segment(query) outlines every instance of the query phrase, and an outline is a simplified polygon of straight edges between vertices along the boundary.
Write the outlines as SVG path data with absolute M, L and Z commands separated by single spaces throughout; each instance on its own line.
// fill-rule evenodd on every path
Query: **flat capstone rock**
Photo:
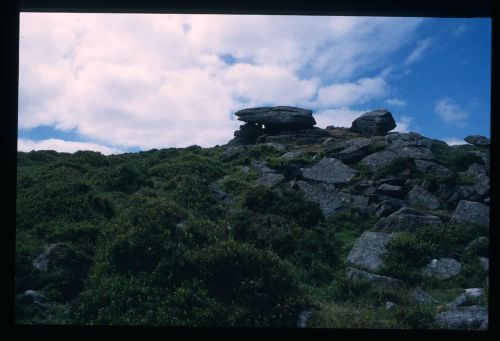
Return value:
M 287 106 L 279 106 L 275 107 L 260 107 L 244 109 L 235 113 L 239 120 L 249 123 L 264 125 L 266 130 L 281 129 L 279 130 L 288 129 L 301 129 L 313 127 L 316 123 L 311 110 Z

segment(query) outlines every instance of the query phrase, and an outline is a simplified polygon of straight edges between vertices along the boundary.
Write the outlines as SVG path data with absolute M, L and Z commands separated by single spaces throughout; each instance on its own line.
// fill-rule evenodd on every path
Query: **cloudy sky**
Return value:
M 260 106 L 288 105 L 312 109 L 319 127 L 330 125 L 349 127 L 354 119 L 364 112 L 379 108 L 387 108 L 393 113 L 400 131 L 413 131 L 454 144 L 471 134 L 490 135 L 491 19 L 481 19 L 272 16 L 207 15 L 22 13 L 20 31 L 19 108 L 18 150 L 26 151 L 44 149 L 61 151 L 94 150 L 107 154 L 171 147 L 183 147 L 196 144 L 204 147 L 225 144 L 242 122 L 236 120 L 234 112 L 244 108 Z

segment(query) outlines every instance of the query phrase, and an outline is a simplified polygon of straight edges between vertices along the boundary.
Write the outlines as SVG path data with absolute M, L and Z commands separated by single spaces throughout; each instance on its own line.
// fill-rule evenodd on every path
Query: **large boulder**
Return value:
M 381 218 L 375 225 L 378 229 L 388 231 L 400 231 L 411 230 L 427 225 L 438 225 L 442 224 L 441 220 L 439 217 L 431 215 L 425 212 L 418 210 L 406 207 L 402 207 L 397 211 L 386 217 Z
M 450 258 L 442 258 L 438 259 L 432 259 L 427 266 L 422 269 L 422 274 L 428 277 L 432 277 L 440 280 L 444 280 L 458 275 L 461 270 L 461 264 L 454 259 Z
M 465 306 L 441 312 L 436 315 L 434 323 L 439 327 L 444 329 L 471 330 L 480 329 L 484 322 L 488 320 L 488 306 L 476 305 L 474 306 Z
M 279 131 L 289 129 L 294 130 L 313 127 L 316 123 L 311 110 L 287 106 L 278 106 L 276 107 L 261 107 L 245 109 L 236 112 L 235 115 L 239 117 L 238 120 L 253 124 L 264 125 L 266 131 Z
M 379 109 L 374 111 L 368 112 L 362 115 L 353 121 L 351 126 L 350 131 L 364 135 L 384 135 L 388 132 L 396 127 L 395 121 L 391 113 L 387 110 L 383 109 Z
M 397 233 L 372 232 L 366 231 L 357 239 L 347 257 L 347 259 L 350 263 L 371 271 L 378 271 L 384 264 L 382 257 L 386 250 L 385 246 L 389 241 L 397 235 Z
M 368 206 L 368 198 L 339 191 L 331 184 L 323 183 L 311 183 L 304 181 L 297 181 L 297 185 L 304 193 L 306 198 L 311 201 L 317 203 L 320 207 L 324 215 L 327 217 L 331 216 L 338 212 L 351 208 L 356 208 L 362 210 L 366 210 Z
M 358 174 L 359 172 L 346 165 L 341 161 L 337 159 L 333 158 L 324 158 L 312 167 L 302 169 L 302 174 L 305 179 L 314 180 L 334 184 L 343 184 L 348 182 Z
M 474 202 L 465 200 L 461 200 L 458 204 L 451 218 L 451 222 L 462 223 L 473 223 L 475 224 L 489 226 L 489 206 L 478 202 Z
M 280 182 L 286 178 L 281 174 L 274 170 L 269 168 L 263 163 L 254 161 L 251 165 L 262 174 L 260 178 L 256 180 L 256 184 L 268 187 L 272 187 Z
M 484 146 L 489 146 L 490 144 L 490 140 L 486 137 L 479 135 L 470 135 L 466 137 L 465 136 L 464 140 L 469 143 L 474 145 L 483 147 Z
M 440 205 L 439 199 L 424 189 L 420 186 L 416 185 L 408 192 L 406 196 L 406 200 L 409 205 L 417 206 L 432 210 L 437 209 Z
M 465 173 L 466 175 L 470 176 L 475 177 L 482 174 L 482 175 L 486 175 L 487 174 L 487 170 L 484 166 L 477 163 L 474 163 L 470 165 Z
M 372 139 L 360 137 L 362 138 L 355 138 L 351 139 L 343 140 L 335 144 L 327 150 L 327 153 L 332 156 L 339 159 L 344 162 L 354 162 L 359 160 L 370 153 L 370 150 L 373 143 Z
M 379 275 L 362 270 L 357 269 L 350 267 L 346 269 L 346 279 L 353 281 L 357 281 L 361 280 L 363 281 L 367 281 L 377 286 L 381 287 L 385 289 L 399 289 L 403 286 L 403 282 L 397 279 L 391 277 Z

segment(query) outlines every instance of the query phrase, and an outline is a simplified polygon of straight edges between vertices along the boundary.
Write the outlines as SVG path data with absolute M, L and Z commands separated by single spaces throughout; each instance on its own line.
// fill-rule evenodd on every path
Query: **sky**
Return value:
M 233 114 L 238 110 L 252 107 L 285 105 L 311 109 L 319 127 L 329 126 L 350 127 L 353 120 L 365 112 L 381 108 L 390 109 L 397 123 L 396 131 L 405 132 L 414 131 L 428 137 L 440 139 L 451 145 L 464 143 L 463 138 L 474 133 L 490 137 L 491 27 L 491 19 L 468 18 L 464 19 L 306 16 L 126 14 L 43 13 L 20 13 L 18 151 L 47 150 L 66 152 L 93 150 L 107 155 L 145 150 L 195 145 L 210 147 L 227 143 L 241 124 Z

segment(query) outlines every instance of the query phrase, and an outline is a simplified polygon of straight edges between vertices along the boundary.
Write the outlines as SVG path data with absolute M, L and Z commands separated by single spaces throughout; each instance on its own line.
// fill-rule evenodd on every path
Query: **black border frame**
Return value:
M 442 336 L 487 337 L 497 330 L 495 318 L 497 318 L 496 307 L 492 304 L 498 299 L 496 292 L 497 284 L 496 280 L 497 260 L 495 243 L 498 237 L 498 232 L 495 227 L 499 225 L 498 215 L 495 211 L 499 198 L 496 189 L 499 183 L 496 177 L 499 171 L 498 158 L 498 146 L 496 133 L 499 129 L 498 120 L 492 113 L 498 113 L 498 77 L 494 77 L 499 69 L 495 60 L 498 56 L 498 25 L 496 21 L 494 0 L 423 0 L 419 1 L 397 0 L 323 0 L 275 1 L 255 0 L 249 1 L 239 0 L 169 0 L 165 1 L 155 0 L 29 0 L 11 1 L 7 0 L 2 6 L 2 99 L 3 109 L 0 116 L 2 160 L 2 167 L 6 175 L 2 192 L 6 192 L 7 204 L 2 205 L 3 218 L 8 217 L 7 223 L 2 224 L 4 229 L 5 250 L 10 261 L 9 269 L 14 273 L 15 217 L 17 150 L 19 39 L 19 12 L 154 13 L 235 14 L 374 16 L 484 18 L 492 18 L 492 64 L 490 129 L 491 143 L 491 167 L 490 228 L 490 239 L 495 241 L 490 246 L 490 291 L 489 318 L 490 322 L 488 332 L 431 331 L 377 330 L 331 330 L 325 329 L 311 330 L 266 328 L 262 329 L 236 328 L 232 329 L 220 328 L 172 328 L 55 326 L 31 326 L 15 325 L 13 310 L 9 310 L 10 316 L 8 320 L 16 333 L 67 332 L 74 336 L 76 331 L 84 334 L 97 332 L 115 336 L 120 333 L 137 336 L 145 335 L 154 330 L 167 337 L 177 335 L 185 337 L 195 334 L 204 337 L 214 333 L 231 335 L 248 334 L 249 336 L 265 334 L 308 336 L 376 336 L 400 338 L 411 335 L 424 336 L 433 334 L 438 337 Z M 8 295 L 8 302 L 14 304 L 13 297 L 14 287 L 13 276 L 6 281 L 12 286 Z

